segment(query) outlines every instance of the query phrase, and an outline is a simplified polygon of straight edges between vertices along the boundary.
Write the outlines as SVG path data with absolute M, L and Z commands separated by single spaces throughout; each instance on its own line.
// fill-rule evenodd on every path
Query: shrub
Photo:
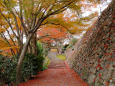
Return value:
M 36 56 L 31 54 L 27 54 L 26 53 L 25 58 L 23 62 L 22 71 L 22 81 L 27 81 L 32 75 L 36 75 L 38 72 L 43 70 L 43 64 L 44 58 L 39 56 Z
M 45 59 L 38 56 L 35 56 L 31 54 L 27 54 L 26 53 L 25 58 L 23 62 L 22 69 L 22 73 L 21 82 L 27 81 L 32 75 L 36 75 L 38 72 L 43 70 L 43 60 Z M 6 83 L 4 84 L 9 84 L 13 82 L 14 83 L 15 83 L 16 77 L 16 69 L 17 61 L 17 57 L 12 57 L 12 59 L 7 57 L 5 57 L 1 55 L 0 56 L 0 79 L 3 79 L 0 81 L 4 81 Z
M 45 50 L 43 47 L 42 43 L 38 42 L 37 43 L 37 54 L 39 55 L 37 55 L 39 59 L 38 63 L 40 71 L 41 70 L 43 70 L 43 65 L 45 57 L 44 51 L 45 53 L 44 49 Z
M 14 61 L 10 58 L 0 55 L 0 79 L 6 83 L 7 84 L 8 84 L 15 81 L 16 71 L 16 66 L 17 62 Z
M 38 41 L 37 42 L 37 48 L 38 54 L 43 55 L 43 57 L 46 57 L 48 54 L 49 49 L 50 50 L 47 46 L 47 45 L 42 43 Z
M 39 41 L 37 44 L 37 49 L 38 55 L 36 56 L 32 54 L 28 53 L 25 55 L 25 59 L 23 60 L 22 69 L 22 73 L 21 71 L 22 75 L 21 78 L 21 82 L 27 81 L 27 80 L 31 78 L 32 75 L 36 75 L 38 72 L 43 70 L 44 69 L 43 65 L 44 61 L 44 50 L 42 45 Z M 4 56 L 0 55 L 0 79 L 1 79 L 0 81 L 6 82 L 4 83 L 7 84 L 15 83 L 16 77 L 16 68 L 18 60 L 18 56 L 11 57 L 11 58 Z
M 48 69 L 48 65 L 50 64 L 50 59 L 47 57 L 46 56 L 44 62 L 43 66 L 43 70 Z
M 46 57 L 48 53 L 48 48 L 43 48 L 46 46 L 41 45 L 43 44 L 38 41 L 37 44 L 37 50 L 38 56 L 40 59 L 38 60 L 42 59 L 40 60 L 42 61 L 38 61 L 42 63 L 38 63 L 42 66 L 39 68 L 43 68 L 41 69 L 43 70 L 47 69 L 49 64 L 50 64 L 50 59 Z

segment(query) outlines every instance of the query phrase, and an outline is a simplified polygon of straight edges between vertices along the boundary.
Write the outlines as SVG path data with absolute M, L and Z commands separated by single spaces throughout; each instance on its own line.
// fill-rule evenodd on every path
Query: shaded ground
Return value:
M 25 83 L 20 84 L 19 86 L 88 86 L 85 82 L 81 80 L 79 76 L 71 69 L 69 68 L 67 64 L 65 64 L 65 62 L 55 57 L 56 56 L 51 54 L 52 56 L 51 58 L 50 56 L 51 62 L 47 70 L 43 71 L 38 74 L 34 80 L 31 80 Z

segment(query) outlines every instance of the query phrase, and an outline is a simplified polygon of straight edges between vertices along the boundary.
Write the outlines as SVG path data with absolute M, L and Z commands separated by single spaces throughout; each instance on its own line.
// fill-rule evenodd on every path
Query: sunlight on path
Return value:
M 59 59 L 64 61 L 65 59 L 66 61 L 66 57 L 63 55 L 57 55 L 57 59 L 58 57 Z

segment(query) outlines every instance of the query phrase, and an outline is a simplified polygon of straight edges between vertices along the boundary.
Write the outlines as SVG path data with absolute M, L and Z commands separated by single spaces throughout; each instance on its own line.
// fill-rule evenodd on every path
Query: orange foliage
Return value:
M 37 31 L 37 35 L 39 36 L 40 40 L 41 41 L 47 43 L 52 43 L 53 41 L 60 40 L 67 37 L 67 30 L 60 26 L 52 25 L 46 25 L 42 27 L 41 28 L 41 29 Z

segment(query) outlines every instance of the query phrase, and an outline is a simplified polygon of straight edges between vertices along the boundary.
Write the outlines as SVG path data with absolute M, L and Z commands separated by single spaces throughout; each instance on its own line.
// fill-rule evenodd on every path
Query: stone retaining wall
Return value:
M 86 33 L 78 43 L 76 44 L 74 53 L 69 57 L 67 61 L 70 67 L 74 69 L 81 77 L 83 79 L 90 84 L 88 85 L 91 86 L 115 86 L 115 0 L 113 0 L 111 4 L 109 6 L 102 14 L 98 20 L 95 24 L 94 27 L 87 32 Z

